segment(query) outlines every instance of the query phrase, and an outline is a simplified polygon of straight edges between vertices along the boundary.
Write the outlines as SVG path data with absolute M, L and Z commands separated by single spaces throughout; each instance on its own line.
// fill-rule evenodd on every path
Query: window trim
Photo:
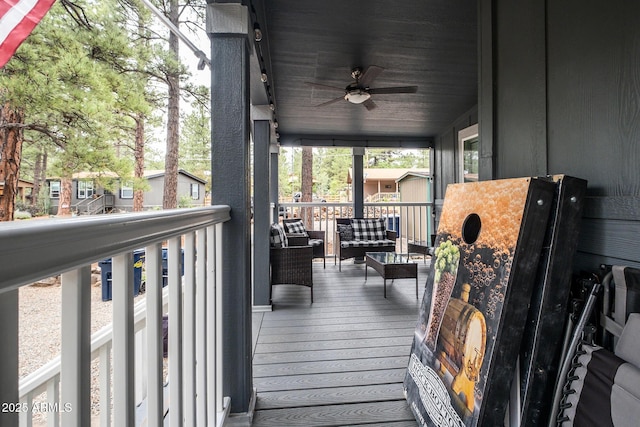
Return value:
M 198 183 L 191 183 L 190 186 L 190 193 L 192 200 L 199 200 L 200 198 L 200 184 Z M 194 193 L 194 189 L 196 190 Z
M 50 181 L 49 184 L 49 197 L 53 199 L 58 199 L 60 198 L 61 188 L 61 181 Z M 57 190 L 54 190 L 54 186 L 57 187 Z
M 95 190 L 93 181 L 89 180 L 77 180 L 76 197 L 78 199 L 86 199 L 91 198 L 95 194 Z
M 123 182 L 120 187 L 120 198 L 123 199 L 133 199 L 134 197 L 134 192 L 133 183 L 131 182 Z M 125 194 L 126 191 L 128 195 L 129 190 L 130 192 L 130 196 L 126 195 Z

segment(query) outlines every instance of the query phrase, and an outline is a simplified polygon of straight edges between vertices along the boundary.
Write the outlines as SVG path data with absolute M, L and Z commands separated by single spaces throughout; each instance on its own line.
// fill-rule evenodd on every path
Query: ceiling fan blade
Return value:
M 305 84 L 322 89 L 337 90 L 343 91 L 343 93 L 345 89 L 343 88 L 323 84 L 319 83 L 309 82 L 305 82 Z
M 377 106 L 373 100 L 369 99 L 362 103 L 365 107 L 369 111 L 374 109 L 378 107 Z
M 322 107 L 344 100 L 344 97 L 342 96 L 339 97 L 326 102 L 317 105 L 314 107 Z
M 404 87 L 398 87 L 376 88 L 372 88 L 367 91 L 371 94 L 384 94 L 407 93 L 416 93 L 419 87 L 415 86 L 406 86 Z
M 380 75 L 384 69 L 384 68 L 374 65 L 370 65 L 362 75 L 359 80 L 360 85 L 366 87 L 370 85 L 376 77 Z

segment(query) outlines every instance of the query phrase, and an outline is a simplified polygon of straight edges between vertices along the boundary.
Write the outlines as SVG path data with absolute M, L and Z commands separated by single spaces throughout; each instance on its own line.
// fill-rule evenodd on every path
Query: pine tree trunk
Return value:
M 163 209 L 177 208 L 178 166 L 179 138 L 179 100 L 180 96 L 179 75 L 176 70 L 175 74 L 169 74 L 168 79 L 169 84 L 168 93 L 167 141 L 166 148 L 165 169 L 163 203 Z M 177 28 L 179 24 L 179 6 L 177 0 L 170 0 L 170 20 Z M 179 41 L 176 35 L 170 32 L 169 41 L 169 45 L 170 51 L 174 54 L 177 62 L 179 57 Z
M 61 184 L 59 202 L 57 216 L 71 216 L 72 185 L 72 178 L 61 178 Z
M 313 200 L 312 196 L 313 192 L 313 147 L 307 146 L 302 146 L 302 172 L 301 189 L 302 195 L 301 202 L 312 202 Z M 303 221 L 308 229 L 313 229 L 314 222 L 313 221 L 313 208 L 305 208 L 303 211 Z
M 39 200 L 39 193 L 41 186 L 40 176 L 42 175 L 43 167 L 43 153 L 41 152 L 36 155 L 36 160 L 34 166 L 34 184 L 32 196 L 32 205 L 37 207 Z
M 32 205 L 38 207 L 40 210 L 40 194 L 41 190 L 44 186 L 46 181 L 46 175 L 48 155 L 46 150 L 42 149 L 42 150 L 37 156 L 34 173 L 34 186 L 32 196 Z
M 22 152 L 23 136 L 22 128 L 16 125 L 22 124 L 24 120 L 24 114 L 22 110 L 13 108 L 9 103 L 5 103 L 0 109 L 0 182 L 3 182 L 2 191 L 0 195 L 0 221 L 12 221 L 14 217 L 15 201 L 18 187 L 19 173 Z
M 134 175 L 136 179 L 136 184 L 141 182 L 144 175 L 144 150 L 145 146 L 144 135 L 144 118 L 141 112 L 139 113 L 136 119 L 136 133 L 135 138 L 134 161 L 135 162 L 134 169 Z M 138 212 L 143 210 L 144 200 L 144 190 L 139 188 L 134 183 L 134 188 L 133 211 Z

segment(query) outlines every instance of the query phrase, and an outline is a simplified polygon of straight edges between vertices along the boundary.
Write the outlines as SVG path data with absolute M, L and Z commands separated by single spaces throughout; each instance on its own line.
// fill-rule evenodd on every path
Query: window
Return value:
M 94 192 L 94 185 L 92 181 L 82 181 L 82 180 L 77 182 L 77 198 L 79 199 L 83 199 L 90 198 L 93 196 Z
M 198 200 L 199 198 L 199 184 L 190 184 L 191 194 L 191 198 L 194 200 Z
M 134 193 L 133 186 L 132 182 L 123 182 L 120 189 L 120 198 L 123 199 L 133 199 Z
M 50 181 L 50 188 L 49 186 L 50 192 L 50 198 L 59 198 L 60 196 L 61 185 L 60 181 Z
M 478 143 L 478 126 L 477 124 L 461 130 L 458 135 L 458 155 L 459 163 L 458 182 L 473 182 L 478 181 L 479 144 Z

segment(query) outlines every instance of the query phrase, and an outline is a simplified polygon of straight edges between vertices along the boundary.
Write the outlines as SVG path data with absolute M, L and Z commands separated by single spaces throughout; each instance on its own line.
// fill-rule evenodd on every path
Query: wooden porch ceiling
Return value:
M 334 136 L 359 140 L 374 139 L 428 139 L 440 133 L 457 118 L 477 104 L 477 23 L 476 3 L 462 0 L 383 0 L 379 1 L 303 0 L 252 0 L 253 16 L 263 31 L 264 39 L 255 45 L 269 77 L 269 90 L 275 104 L 282 144 L 297 143 L 305 136 L 308 144 L 317 134 L 324 141 Z M 342 88 L 353 82 L 350 71 L 357 65 L 365 69 L 373 64 L 385 69 L 372 83 L 370 87 L 418 86 L 416 94 L 375 94 L 372 98 L 378 106 L 369 112 L 364 106 L 352 104 L 344 100 L 322 107 L 317 105 L 344 95 L 343 91 L 310 86 L 305 82 L 315 82 Z
M 415 297 L 415 281 L 411 279 L 398 279 L 393 283 L 387 281 L 387 300 L 383 296 L 383 282 L 381 277 L 370 268 L 367 281 L 363 280 L 365 265 L 344 261 L 341 273 L 329 259 L 325 270 L 320 263 L 314 263 L 314 303 L 310 304 L 309 288 L 292 285 L 278 285 L 273 288 L 274 311 L 266 313 L 254 313 L 254 354 L 253 363 L 254 385 L 257 389 L 257 408 L 252 426 L 301 426 L 356 425 L 415 426 L 416 422 L 403 395 L 402 384 L 411 348 L 413 333 L 418 316 L 419 302 Z M 418 263 L 418 281 L 422 297 L 429 268 L 428 264 Z

